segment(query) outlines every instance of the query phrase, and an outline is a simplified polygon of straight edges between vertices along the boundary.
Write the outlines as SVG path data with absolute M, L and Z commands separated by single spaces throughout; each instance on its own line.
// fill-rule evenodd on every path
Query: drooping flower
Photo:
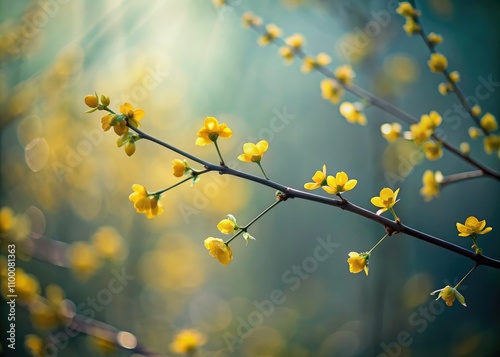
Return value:
M 327 165 L 323 165 L 323 170 L 321 171 L 316 171 L 312 178 L 313 182 L 311 182 L 304 184 L 304 188 L 308 190 L 313 190 L 323 186 L 327 185 L 326 166 Z
M 382 124 L 380 129 L 383 137 L 389 142 L 392 142 L 401 137 L 402 130 L 402 126 L 398 123 L 395 123 L 397 122 L 391 124 L 389 123 Z
M 362 111 L 363 107 L 361 103 L 357 102 L 358 103 L 343 102 L 340 106 L 339 110 L 341 115 L 350 123 L 355 124 L 357 123 L 361 125 L 366 125 L 367 122 L 366 117 Z
M 264 155 L 268 148 L 268 143 L 266 140 L 262 140 L 255 144 L 251 143 L 245 143 L 243 146 L 243 152 L 245 153 L 239 155 L 238 158 L 241 161 L 246 162 L 250 162 L 259 163 Z
M 345 172 L 341 171 L 342 172 L 338 172 L 336 176 L 327 176 L 327 185 L 322 187 L 325 191 L 331 194 L 339 194 L 339 193 L 352 190 L 357 184 L 357 180 L 353 179 L 349 180 L 348 176 Z
M 447 306 L 452 306 L 455 299 L 456 298 L 463 306 L 467 307 L 466 303 L 465 302 L 465 298 L 458 291 L 458 290 L 448 285 L 447 286 L 441 289 L 431 292 L 430 295 L 434 295 L 439 292 L 438 296 L 436 299 L 442 298 L 445 302 Z
M 169 346 L 171 351 L 178 354 L 192 355 L 194 352 L 206 343 L 206 338 L 203 334 L 196 330 L 192 329 L 186 329 L 182 330 L 175 335 L 173 341 Z
M 150 194 L 144 186 L 137 184 L 133 184 L 132 188 L 134 192 L 129 195 L 129 200 L 134 202 L 134 206 L 137 212 L 146 214 L 147 218 L 150 219 L 155 217 L 163 213 L 163 205 L 159 199 L 159 195 Z
M 464 224 L 457 222 L 456 227 L 459 233 L 458 235 L 462 237 L 474 236 L 478 234 L 480 235 L 485 234 L 491 231 L 493 229 L 490 227 L 486 227 L 486 220 L 479 221 L 475 216 L 469 216 L 466 220 Z
M 349 265 L 349 270 L 350 272 L 355 274 L 364 271 L 367 276 L 368 276 L 369 271 L 368 264 L 369 255 L 365 253 L 349 252 L 349 257 L 347 261 Z
M 186 161 L 185 160 L 175 159 L 172 162 L 172 167 L 173 175 L 176 177 L 181 177 L 190 169 Z
M 389 188 L 383 188 L 380 192 L 379 196 L 373 197 L 370 202 L 375 206 L 381 208 L 376 214 L 379 215 L 387 210 L 392 208 L 399 200 L 397 200 L 397 196 L 399 192 L 399 188 L 395 191 Z
M 439 53 L 432 53 L 428 62 L 428 65 L 431 71 L 435 73 L 439 73 L 444 71 L 447 67 L 448 63 L 447 58 L 443 55 Z
M 235 232 L 235 230 L 239 229 L 239 227 L 234 216 L 230 214 L 228 214 L 226 219 L 221 220 L 217 225 L 217 227 L 221 233 L 225 234 L 229 234 Z
M 209 250 L 209 254 L 219 261 L 223 265 L 228 265 L 232 261 L 233 257 L 231 248 L 220 238 L 208 237 L 204 242 L 205 247 Z
M 216 141 L 220 137 L 225 139 L 232 137 L 232 130 L 224 123 L 219 124 L 218 120 L 213 117 L 206 117 L 204 122 L 204 126 L 199 130 L 197 134 L 198 138 L 196 140 L 195 144 L 199 146 L 203 146 L 208 145 Z
M 258 40 L 258 44 L 261 46 L 265 46 L 270 44 L 270 43 L 274 42 L 275 39 L 281 36 L 282 32 L 280 28 L 273 24 L 268 24 L 265 29 L 265 33 L 261 36 L 260 36 Z
M 344 92 L 343 88 L 342 87 L 338 82 L 331 79 L 323 79 L 320 84 L 323 99 L 330 100 L 332 103 L 337 104 L 340 100 Z
M 423 186 L 420 191 L 420 193 L 424 198 L 426 202 L 428 202 L 439 195 L 440 188 L 440 184 L 443 178 L 441 172 L 439 171 L 434 172 L 430 170 L 426 170 L 422 178 Z

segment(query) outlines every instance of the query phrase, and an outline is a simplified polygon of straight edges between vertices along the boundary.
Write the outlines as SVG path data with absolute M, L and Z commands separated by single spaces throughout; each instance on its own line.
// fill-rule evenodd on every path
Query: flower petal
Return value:
M 265 140 L 260 140 L 256 145 L 257 150 L 258 150 L 260 155 L 261 155 L 267 151 L 269 145 L 267 141 Z

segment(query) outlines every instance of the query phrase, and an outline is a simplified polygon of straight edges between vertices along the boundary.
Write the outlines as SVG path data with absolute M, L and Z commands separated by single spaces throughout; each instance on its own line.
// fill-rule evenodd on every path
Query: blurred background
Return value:
M 44 0 L 0 2 L 0 76 L 2 280 L 6 285 L 7 245 L 16 244 L 16 355 L 85 356 L 93 355 L 140 356 L 152 351 L 174 356 L 173 342 L 180 331 L 191 328 L 201 356 L 489 356 L 498 355 L 500 273 L 480 266 L 460 288 L 469 307 L 434 302 L 429 293 L 448 285 L 454 286 L 473 265 L 470 260 L 407 236 L 389 237 L 370 258 L 370 275 L 348 273 L 347 253 L 367 251 L 385 234 L 382 226 L 337 209 L 295 199 L 279 205 L 249 229 L 256 240 L 247 244 L 239 237 L 231 245 L 235 260 L 223 267 L 207 253 L 202 241 L 209 236 L 224 238 L 215 225 L 229 213 L 245 225 L 275 200 L 274 190 L 232 177 L 205 174 L 193 188 L 187 183 L 163 195 L 164 213 L 151 221 L 136 213 L 128 197 L 135 182 L 154 192 L 175 183 L 170 161 L 180 156 L 141 140 L 132 158 L 116 145 L 114 132 L 102 132 L 99 113 L 85 114 L 84 96 L 95 92 L 109 96 L 115 112 L 124 101 L 147 111 L 141 129 L 161 139 L 214 163 L 218 161 L 214 147 L 195 147 L 196 134 L 206 116 L 214 116 L 234 130 L 232 139 L 218 141 L 228 165 L 259 175 L 258 166 L 236 162 L 244 142 L 266 139 L 270 146 L 262 162 L 270 179 L 300 190 L 325 163 L 330 175 L 342 170 L 359 183 L 345 198 L 374 212 L 370 199 L 384 187 L 401 188 L 396 212 L 405 224 L 469 249 L 471 240 L 458 237 L 455 224 L 474 214 L 494 230 L 478 239 L 486 255 L 499 258 L 499 183 L 486 177 L 446 186 L 439 197 L 427 203 L 419 193 L 425 169 L 440 170 L 446 175 L 474 169 L 447 151 L 438 161 L 416 161 L 380 136 L 380 124 L 397 121 L 376 108 L 366 108 L 367 126 L 348 124 L 335 105 L 321 98 L 320 73 L 301 74 L 299 60 L 285 66 L 276 46 L 258 47 L 256 31 L 241 29 L 241 13 L 249 10 L 283 29 L 285 37 L 299 32 L 306 37 L 305 51 L 313 56 L 322 51 L 333 57 L 331 68 L 350 62 L 356 72 L 355 83 L 417 117 L 436 109 L 443 117 L 441 136 L 456 146 L 469 141 L 472 157 L 499 171 L 498 156 L 484 153 L 482 139 L 470 140 L 467 132 L 472 120 L 460 114 L 456 97 L 439 95 L 437 88 L 443 77 L 427 70 L 428 51 L 421 39 L 405 35 L 395 1 L 258 1 L 234 0 L 234 8 L 217 8 L 209 0 L 127 1 Z M 472 102 L 496 116 L 499 112 L 499 33 L 500 4 L 489 1 L 468 2 L 419 0 L 424 28 L 442 35 L 445 42 L 438 49 L 448 57 L 450 69 L 461 72 L 460 86 Z M 6 332 L 8 306 L 2 302 L 2 352 L 8 354 Z M 68 333 L 76 310 L 82 333 Z

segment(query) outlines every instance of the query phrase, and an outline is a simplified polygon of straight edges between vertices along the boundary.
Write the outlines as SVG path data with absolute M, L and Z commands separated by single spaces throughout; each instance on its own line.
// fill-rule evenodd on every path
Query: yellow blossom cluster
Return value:
M 420 11 L 414 9 L 410 2 L 400 2 L 396 11 L 400 15 L 405 17 L 406 21 L 405 25 L 403 27 L 408 36 L 414 35 L 420 33 L 421 29 L 417 22 L 418 17 L 421 15 Z
M 422 115 L 419 122 L 410 126 L 410 132 L 405 132 L 405 138 L 413 141 L 418 146 L 422 148 L 427 159 L 432 160 L 438 160 L 442 155 L 442 143 L 431 140 L 431 138 L 436 128 L 442 123 L 442 117 L 435 111 L 431 111 L 428 115 L 426 114 Z

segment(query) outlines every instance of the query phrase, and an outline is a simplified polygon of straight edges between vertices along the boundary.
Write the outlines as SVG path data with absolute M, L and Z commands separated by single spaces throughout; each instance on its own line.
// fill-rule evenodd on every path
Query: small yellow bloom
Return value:
M 454 90 L 450 83 L 447 83 L 443 82 L 438 85 L 438 92 L 443 96 L 448 94 Z
M 287 45 L 294 49 L 299 49 L 303 46 L 304 42 L 304 39 L 302 35 L 300 34 L 293 34 L 292 36 L 288 37 L 285 41 Z
M 99 104 L 99 99 L 97 95 L 97 94 L 95 95 L 89 95 L 85 96 L 84 100 L 86 105 L 91 108 L 97 108 Z
M 353 124 L 357 123 L 363 126 L 367 124 L 366 116 L 362 113 L 362 103 L 357 103 L 343 102 L 339 107 L 340 113 L 348 122 Z
M 490 132 L 495 131 L 498 127 L 496 119 L 492 114 L 488 113 L 487 113 L 485 114 L 484 114 L 480 121 L 481 126 L 485 131 Z
M 116 125 L 117 123 L 117 116 L 114 114 L 110 114 L 112 113 L 105 115 L 101 120 L 102 128 L 104 131 L 108 131 L 111 127 Z
M 277 38 L 281 36 L 282 32 L 280 28 L 273 24 L 268 24 L 266 27 L 266 31 L 263 35 L 259 37 L 258 42 L 259 46 L 264 46 L 268 45 L 273 42 Z
M 457 289 L 451 287 L 451 286 L 447 285 L 447 286 L 443 288 L 430 293 L 430 295 L 434 295 L 439 292 L 437 299 L 442 298 L 445 302 L 447 306 L 452 306 L 455 299 L 456 298 L 460 303 L 461 304 L 466 307 L 465 298 L 459 293 Z
M 465 224 L 456 223 L 457 230 L 459 231 L 459 236 L 463 237 L 472 236 L 485 234 L 491 231 L 493 229 L 490 227 L 485 228 L 486 224 L 486 220 L 479 221 L 475 216 L 470 216 L 466 219 Z
M 403 24 L 403 28 L 405 32 L 408 36 L 411 36 L 420 33 L 421 30 L 420 27 L 415 20 L 411 17 L 406 17 L 406 21 L 404 26 Z
M 305 57 L 303 60 L 303 64 L 300 70 L 304 73 L 308 73 L 314 69 L 315 69 L 319 67 L 325 66 L 331 63 L 331 57 L 325 53 L 321 53 L 317 55 L 316 59 L 315 59 L 311 57 Z
M 402 126 L 398 123 L 394 122 L 396 123 L 389 124 L 391 123 L 386 123 L 382 125 L 380 129 L 383 136 L 387 141 L 392 142 L 397 139 L 401 137 L 402 130 Z
M 129 200 L 134 202 L 134 207 L 138 213 L 142 213 L 146 214 L 147 218 L 150 219 L 155 217 L 163 213 L 162 205 L 163 205 L 157 196 L 149 194 L 147 190 L 144 186 L 137 184 L 133 184 L 132 188 L 134 192 L 129 195 Z
M 102 95 L 101 94 L 100 100 L 101 98 L 101 103 L 103 107 L 108 107 L 110 103 L 110 98 L 108 96 Z
M 259 17 L 250 12 L 245 12 L 242 16 L 242 25 L 244 28 L 248 28 L 258 26 L 262 23 L 262 19 Z
M 14 214 L 11 208 L 7 207 L 2 207 L 0 210 L 0 233 L 6 233 L 13 227 L 15 219 Z
M 234 232 L 239 228 L 233 215 L 228 215 L 228 218 L 221 220 L 217 225 L 217 227 L 221 233 L 225 234 L 229 234 Z
M 326 165 L 323 165 L 323 171 L 316 171 L 312 178 L 313 182 L 311 182 L 304 184 L 304 188 L 308 190 L 313 190 L 326 185 L 327 183 L 326 169 Z
M 432 32 L 428 34 L 427 38 L 430 44 L 431 43 L 433 45 L 441 44 L 443 41 L 443 40 L 442 36 L 433 32 Z
M 173 175 L 176 177 L 181 177 L 185 174 L 187 167 L 188 169 L 187 164 L 185 160 L 175 159 L 172 161 L 172 165 Z
M 459 147 L 461 152 L 466 155 L 469 155 L 471 150 L 470 144 L 466 142 L 462 142 Z
M 294 53 L 293 49 L 288 46 L 283 46 L 279 48 L 279 53 L 283 58 L 287 64 L 291 64 L 293 62 L 294 58 Z
M 124 149 L 126 153 L 129 157 L 133 155 L 135 153 L 136 147 L 135 142 L 129 141 L 125 144 L 125 145 Z
M 499 157 L 500 157 L 500 135 L 489 135 L 484 138 L 483 142 L 485 151 L 489 154 L 490 154 L 496 151 Z
M 406 1 L 404 2 L 400 2 L 396 10 L 396 12 L 400 15 L 408 17 L 413 17 L 420 16 L 421 12 L 415 9 L 414 9 L 411 3 Z
M 442 157 L 443 154 L 442 145 L 440 142 L 428 141 L 423 146 L 425 157 L 429 160 L 436 160 Z
M 174 336 L 173 342 L 170 345 L 170 350 L 175 353 L 180 354 L 192 355 L 199 347 L 203 346 L 206 342 L 206 336 L 196 330 L 192 329 L 185 329 L 187 330 L 182 330 Z
M 349 270 L 350 272 L 355 274 L 364 271 L 367 276 L 368 276 L 369 270 L 368 265 L 368 261 L 369 255 L 365 254 L 360 254 L 356 252 L 349 252 L 349 257 L 347 261 L 349 265 Z
M 379 196 L 371 198 L 371 203 L 375 206 L 381 208 L 376 214 L 379 215 L 387 210 L 392 208 L 399 200 L 397 200 L 397 196 L 399 192 L 399 188 L 395 191 L 389 188 L 383 188 L 380 192 Z
M 438 73 L 442 72 L 447 68 L 448 64 L 447 58 L 443 55 L 439 53 L 432 53 L 428 62 L 428 65 L 431 71 L 435 73 Z
M 350 84 L 355 76 L 355 73 L 350 65 L 345 65 L 337 67 L 334 73 L 335 78 L 341 83 L 346 84 Z
M 27 351 L 30 355 L 35 357 L 44 356 L 44 351 L 43 353 L 44 346 L 44 342 L 42 338 L 36 335 L 32 334 L 29 334 L 25 336 L 24 344 Z
M 334 194 L 339 194 L 339 193 L 352 190 L 357 184 L 357 180 L 353 179 L 349 180 L 348 176 L 345 172 L 341 171 L 342 172 L 338 172 L 336 176 L 327 176 L 327 186 L 321 186 L 327 193 Z
M 199 146 L 204 146 L 216 141 L 220 137 L 226 139 L 232 137 L 232 130 L 224 123 L 219 124 L 217 119 L 213 117 L 206 117 L 204 122 L 204 126 L 198 131 L 197 135 L 198 137 L 195 144 Z
M 226 245 L 222 239 L 218 238 L 208 237 L 210 238 L 205 239 L 204 243 L 205 247 L 209 250 L 209 253 L 223 265 L 228 265 L 232 261 L 233 257 L 231 248 L 227 244 Z
M 429 129 L 433 131 L 441 124 L 442 120 L 442 118 L 439 113 L 435 111 L 431 111 L 429 115 L 424 114 L 423 116 L 422 114 L 420 121 L 420 125 L 424 128 Z
M 249 143 L 244 143 L 243 148 L 244 153 L 239 155 L 238 158 L 241 161 L 246 162 L 250 162 L 259 163 L 261 160 L 264 154 L 267 150 L 269 146 L 267 140 L 260 140 L 257 144 Z
M 144 117 L 145 113 L 145 111 L 141 109 L 134 109 L 134 107 L 129 103 L 125 103 L 122 105 L 120 105 L 120 112 L 124 115 L 126 116 L 127 123 L 133 127 L 134 127 L 138 128 L 140 125 L 139 120 L 140 120 Z
M 440 187 L 440 183 L 443 177 L 440 171 L 434 172 L 430 170 L 426 170 L 422 178 L 423 186 L 420 190 L 420 194 L 425 197 L 424 198 L 426 202 L 430 201 L 435 197 L 439 196 Z
M 450 79 L 455 83 L 459 82 L 460 80 L 460 75 L 458 71 L 454 71 L 450 73 Z
M 476 117 L 480 115 L 481 113 L 481 107 L 478 105 L 474 105 L 471 109 L 472 115 L 476 116 Z
M 482 131 L 479 128 L 475 127 L 470 127 L 468 130 L 469 136 L 473 139 L 475 139 L 482 135 Z
M 322 80 L 320 85 L 322 93 L 322 97 L 327 100 L 330 100 L 332 103 L 337 104 L 340 100 L 344 92 L 343 88 L 338 84 L 338 82 L 331 79 L 325 79 L 323 80 Z
M 427 141 L 430 137 L 432 134 L 432 130 L 418 123 L 419 124 L 412 124 L 410 127 L 411 134 L 411 138 L 414 142 L 416 145 L 420 145 Z

